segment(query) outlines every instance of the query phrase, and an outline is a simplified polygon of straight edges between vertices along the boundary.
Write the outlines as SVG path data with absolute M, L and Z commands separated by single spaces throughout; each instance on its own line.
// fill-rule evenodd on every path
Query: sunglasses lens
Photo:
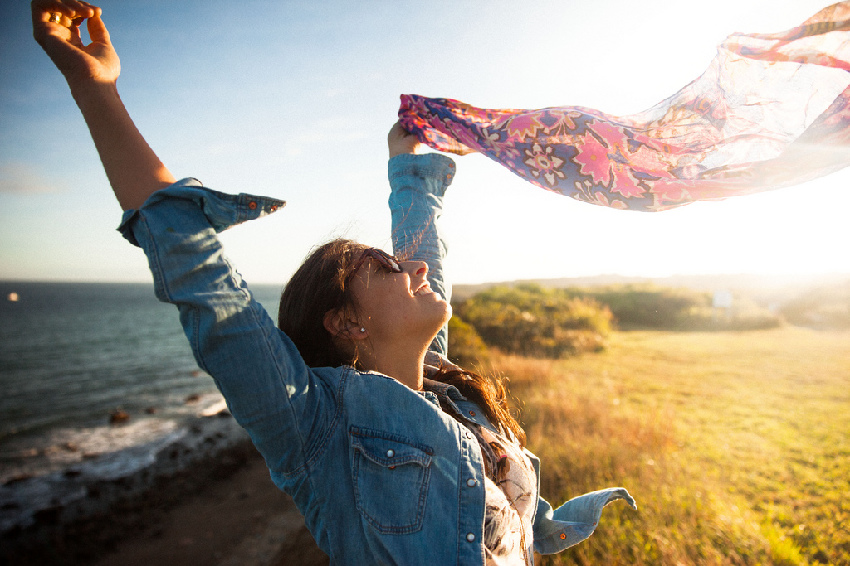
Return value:
M 402 273 L 403 271 L 399 261 L 394 257 L 379 249 L 375 248 L 368 248 L 363 250 L 359 259 L 355 264 L 348 277 L 352 277 L 360 268 L 367 259 L 372 258 L 378 263 L 381 268 L 391 273 Z
M 402 269 L 397 259 L 383 251 L 378 249 L 373 248 L 369 250 L 371 256 L 375 258 L 384 268 L 391 272 L 396 273 L 402 272 Z

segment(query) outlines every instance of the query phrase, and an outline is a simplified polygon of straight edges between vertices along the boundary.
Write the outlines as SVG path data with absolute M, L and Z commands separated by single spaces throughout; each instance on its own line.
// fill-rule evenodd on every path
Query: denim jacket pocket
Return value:
M 350 441 L 352 452 L 352 472 L 356 507 L 366 521 L 381 534 L 409 534 L 419 531 L 422 527 L 430 476 L 433 451 L 431 447 L 416 442 L 396 434 L 351 426 Z

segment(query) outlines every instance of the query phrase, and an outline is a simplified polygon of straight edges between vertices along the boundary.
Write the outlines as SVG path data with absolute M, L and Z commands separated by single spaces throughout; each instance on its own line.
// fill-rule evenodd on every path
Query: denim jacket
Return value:
M 434 392 L 416 392 L 385 375 L 342 367 L 307 367 L 291 340 L 281 332 L 222 253 L 217 233 L 239 223 L 268 214 L 284 206 L 282 201 L 243 194 L 236 196 L 211 191 L 193 179 L 185 179 L 152 195 L 141 208 L 125 212 L 120 229 L 129 241 L 145 250 L 158 299 L 178 306 L 180 320 L 199 366 L 213 377 L 235 419 L 248 433 L 264 458 L 275 484 L 293 497 L 319 547 L 329 555 L 332 564 L 484 564 L 482 541 L 485 506 L 482 453 L 473 434 L 460 422 L 442 410 Z M 389 164 L 394 240 L 397 248 L 413 247 L 429 263 L 432 289 L 447 294 L 440 265 L 445 249 L 434 224 L 441 207 L 442 195 L 452 179 L 455 164 L 445 156 L 432 154 L 396 156 Z M 576 497 L 556 510 L 540 498 L 534 524 L 535 551 L 555 553 L 590 536 L 606 503 L 621 498 L 635 505 L 626 491 L 617 487 Z M 459 414 L 480 425 L 493 428 L 481 411 L 452 388 L 449 394 Z M 445 330 L 436 339 L 435 348 L 445 354 Z M 539 461 L 532 456 L 533 463 L 539 479 Z

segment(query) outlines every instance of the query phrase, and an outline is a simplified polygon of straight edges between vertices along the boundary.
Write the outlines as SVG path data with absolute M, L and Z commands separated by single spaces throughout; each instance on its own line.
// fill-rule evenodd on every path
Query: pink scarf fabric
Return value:
M 399 116 L 402 125 L 434 149 L 460 154 L 480 151 L 538 187 L 591 203 L 621 209 L 658 211 L 700 200 L 720 199 L 801 183 L 842 169 L 850 160 L 850 0 L 825 8 L 797 28 L 778 34 L 736 34 L 725 39 L 705 73 L 674 95 L 642 113 L 618 118 L 590 108 L 567 106 L 530 110 L 476 108 L 455 100 L 402 95 Z

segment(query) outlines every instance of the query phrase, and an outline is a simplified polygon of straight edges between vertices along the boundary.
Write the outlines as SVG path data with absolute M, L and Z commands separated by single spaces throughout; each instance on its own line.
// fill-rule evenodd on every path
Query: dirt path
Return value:
M 110 553 L 93 562 L 93 566 L 148 566 L 152 564 L 187 565 L 204 564 L 226 566 L 246 565 L 273 566 L 280 564 L 320 565 L 329 563 L 327 557 L 319 550 L 304 526 L 303 519 L 290 498 L 272 484 L 267 470 L 259 455 L 254 455 L 234 472 L 226 477 L 207 482 L 203 487 L 167 509 L 155 514 L 139 532 L 130 532 L 116 544 Z

